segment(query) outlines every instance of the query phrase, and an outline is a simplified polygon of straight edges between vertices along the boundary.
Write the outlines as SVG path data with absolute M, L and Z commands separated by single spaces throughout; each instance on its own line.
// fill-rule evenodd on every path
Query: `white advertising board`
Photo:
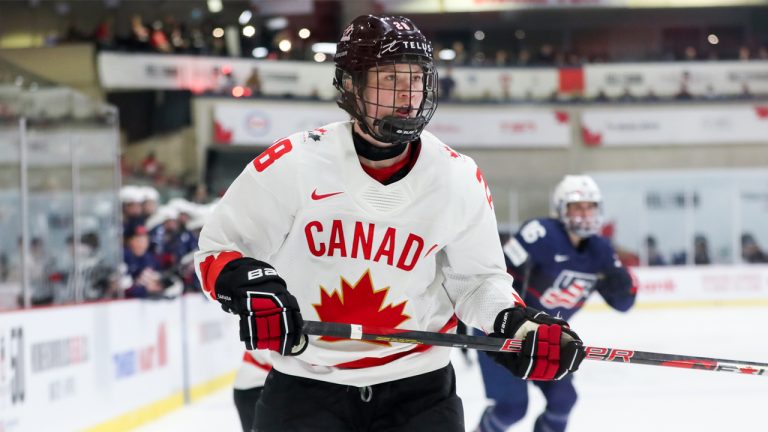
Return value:
M 567 147 L 571 140 L 569 112 L 547 109 L 532 109 L 524 110 L 505 107 L 478 106 L 471 110 L 464 109 L 461 105 L 445 105 L 440 107 L 426 128 L 447 144 L 458 148 L 477 147 L 511 148 L 516 147 Z M 334 104 L 254 100 L 235 104 L 223 103 L 214 107 L 214 142 L 241 145 L 267 145 L 296 131 L 310 130 L 331 122 L 345 120 L 348 116 Z
M 188 321 L 182 322 L 182 299 L 154 301 L 130 300 L 5 312 L 0 314 L 0 431 L 11 432 L 55 430 L 80 430 L 106 424 L 116 418 L 174 398 L 180 406 L 184 391 L 234 371 L 239 364 L 243 352 L 238 338 L 236 318 L 224 313 L 214 304 L 208 304 L 201 294 L 185 297 Z M 187 331 L 187 353 L 183 352 L 182 331 Z M 185 380 L 184 355 L 189 366 L 189 375 Z
M 585 109 L 581 114 L 583 144 L 590 146 L 654 145 L 680 145 L 742 143 L 768 144 L 768 105 L 744 105 L 684 107 L 664 107 L 617 109 Z
M 666 267 L 646 267 L 633 269 L 639 282 L 638 293 L 638 302 L 668 302 L 691 301 L 731 302 L 740 300 L 747 301 L 759 299 L 768 300 L 768 266 L 764 265 L 742 266 L 714 266 Z
M 690 95 L 699 97 L 734 96 L 742 95 L 747 91 L 753 95 L 768 95 L 768 61 L 695 61 L 689 62 L 640 63 L 590 64 L 584 66 L 586 96 L 595 97 L 601 92 L 610 97 L 618 97 L 626 92 L 636 97 L 646 97 L 652 94 L 657 97 L 673 97 L 680 94 L 683 86 Z

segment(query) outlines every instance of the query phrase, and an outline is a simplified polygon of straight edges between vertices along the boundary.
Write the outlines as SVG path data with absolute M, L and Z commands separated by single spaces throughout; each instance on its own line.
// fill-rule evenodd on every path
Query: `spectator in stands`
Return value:
M 438 83 L 439 89 L 439 93 L 438 93 L 440 100 L 448 101 L 452 99 L 454 90 L 456 86 L 456 83 L 452 76 L 452 66 L 446 66 L 445 73 L 439 76 Z
M 691 46 L 687 46 L 684 50 L 683 52 L 683 56 L 682 57 L 684 61 L 694 61 L 699 60 L 699 56 L 698 52 L 695 47 Z
M 122 187 L 119 194 L 120 200 L 122 204 L 122 215 L 124 226 L 124 231 L 130 226 L 139 224 L 143 224 L 146 219 L 143 215 L 143 209 L 142 205 L 144 198 L 141 189 L 136 186 L 127 185 Z
M 507 50 L 502 49 L 498 50 L 497 50 L 495 54 L 495 58 L 494 62 L 495 66 L 503 67 L 508 66 L 510 59 L 509 53 Z
M 163 29 L 163 23 L 159 20 L 155 20 L 152 25 L 152 29 L 151 33 L 150 44 L 155 51 L 162 53 L 170 53 L 174 51 Z
M 760 60 L 768 60 L 768 46 L 763 46 L 758 49 L 757 59 Z
M 553 65 L 555 61 L 555 50 L 552 44 L 544 43 L 546 44 L 541 45 L 538 52 L 535 60 L 536 64 L 541 65 Z
M 135 14 L 131 20 L 131 37 L 129 42 L 133 50 L 140 51 L 149 51 L 151 47 L 150 42 L 150 32 L 144 24 L 141 15 Z
M 751 54 L 749 48 L 746 46 L 740 46 L 738 52 L 738 60 L 743 61 L 749 61 L 751 58 Z
M 517 66 L 528 66 L 531 62 L 531 55 L 530 51 L 524 48 L 522 48 L 518 53 L 517 57 L 516 62 L 515 62 Z
M 675 99 L 680 100 L 689 100 L 693 98 L 693 97 L 689 90 L 689 85 L 691 76 L 689 71 L 683 71 L 680 82 L 680 89 L 676 95 L 675 94 Z
M 654 236 L 648 235 L 645 240 L 645 244 L 647 261 L 647 266 L 663 266 L 667 263 L 658 249 L 656 240 Z
M 128 298 L 144 298 L 162 293 L 163 287 L 159 271 L 160 266 L 155 256 L 149 249 L 149 242 L 148 231 L 144 225 L 134 225 L 128 229 L 125 236 L 124 265 L 121 287 Z
M 194 185 L 189 194 L 189 201 L 193 203 L 200 204 L 206 204 L 210 201 L 210 197 L 208 191 L 207 185 L 204 183 L 198 183 Z
M 741 83 L 741 91 L 739 95 L 736 97 L 739 99 L 752 99 L 754 96 L 751 91 L 749 87 L 749 85 L 747 81 L 745 81 Z
M 694 264 L 698 265 L 702 265 L 711 264 L 711 261 L 708 246 L 708 242 L 706 238 L 703 234 L 697 234 L 694 239 Z
M 453 63 L 458 65 L 462 65 L 466 64 L 468 60 L 466 51 L 463 42 L 457 41 L 452 44 L 452 48 L 455 53 L 455 57 Z
M 179 211 L 169 206 L 164 206 L 159 209 L 157 213 L 152 219 L 148 220 L 147 224 L 150 228 L 150 248 L 157 257 L 162 270 L 166 270 L 171 269 L 181 261 L 182 257 L 197 249 L 197 242 L 194 236 L 179 223 Z
M 141 175 L 147 178 L 153 178 L 161 174 L 164 169 L 162 163 L 158 160 L 154 151 L 150 151 L 144 158 L 141 163 Z
M 108 48 L 112 46 L 114 42 L 114 20 L 112 17 L 108 17 L 103 20 L 100 23 L 93 33 L 92 38 L 100 48 Z
M 251 94 L 254 96 L 260 96 L 262 92 L 262 86 L 259 71 L 257 67 L 253 67 L 251 74 L 247 79 L 244 85 L 251 90 Z
M 762 251 L 751 233 L 744 233 L 741 237 L 741 255 L 744 262 L 749 263 L 768 263 L 768 255 Z
M 157 212 L 159 201 L 159 192 L 153 187 L 149 186 L 145 186 L 140 188 L 140 192 L 142 197 L 142 217 L 145 222 Z

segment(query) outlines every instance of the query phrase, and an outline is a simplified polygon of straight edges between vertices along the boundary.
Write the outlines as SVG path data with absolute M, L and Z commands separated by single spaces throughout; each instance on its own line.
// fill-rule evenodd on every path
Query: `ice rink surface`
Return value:
M 620 364 L 586 360 L 574 379 L 580 397 L 572 414 L 568 430 L 572 432 L 595 431 L 650 432 L 682 431 L 713 432 L 736 431 L 767 431 L 765 416 L 768 411 L 768 377 L 652 366 Z M 608 311 L 583 311 L 572 320 L 571 326 L 583 337 L 585 345 L 768 363 L 768 307 L 700 307 L 680 309 L 638 309 L 625 314 Z M 139 432 L 182 431 L 240 431 L 239 421 L 231 397 L 231 388 L 216 393 L 140 428 Z M 464 401 L 467 430 L 473 430 L 486 403 L 483 386 L 476 360 L 473 353 L 468 361 L 457 350 L 452 356 L 458 379 L 458 392 Z M 535 387 L 530 386 L 530 401 L 528 416 L 509 431 L 530 431 L 536 417 L 544 408 L 544 399 Z

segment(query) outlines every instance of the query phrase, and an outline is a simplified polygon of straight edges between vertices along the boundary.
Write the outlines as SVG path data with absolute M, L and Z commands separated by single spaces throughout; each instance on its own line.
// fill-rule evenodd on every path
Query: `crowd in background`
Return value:
M 258 45 L 266 50 L 259 58 L 275 59 L 312 60 L 315 53 L 310 49 L 311 43 L 298 45 L 294 39 L 295 49 L 285 52 L 278 49 L 279 41 L 285 39 L 291 40 L 293 33 L 286 29 L 275 31 L 262 30 L 257 40 L 241 35 L 235 49 L 226 43 L 223 28 L 205 20 L 192 20 L 188 22 L 169 15 L 161 19 L 148 20 L 137 13 L 130 18 L 129 32 L 115 31 L 116 26 L 113 18 L 106 18 L 94 29 L 80 29 L 71 26 L 61 38 L 51 38 L 46 42 L 50 45 L 71 42 L 93 42 L 103 49 L 136 52 L 149 52 L 165 54 L 175 54 L 252 57 L 253 47 Z M 551 66 L 565 67 L 596 63 L 637 61 L 768 60 L 768 44 L 758 42 L 745 42 L 736 49 L 706 44 L 702 46 L 687 45 L 677 49 L 665 49 L 654 52 L 650 51 L 637 58 L 614 58 L 610 53 L 591 50 L 587 52 L 581 49 L 548 42 L 535 42 L 520 38 L 526 33 L 519 28 L 502 41 L 485 39 L 481 42 L 468 35 L 466 38 L 446 37 L 439 34 L 433 36 L 435 54 L 448 48 L 453 54 L 449 60 L 436 56 L 437 63 L 461 66 L 493 66 L 504 67 Z M 236 26 L 236 30 L 240 36 L 241 26 Z
M 124 186 L 120 192 L 123 220 L 123 261 L 120 271 L 119 288 L 127 298 L 173 297 L 185 291 L 195 291 L 199 289 L 199 283 L 195 275 L 193 255 L 197 248 L 198 237 L 207 216 L 211 212 L 213 204 L 196 203 L 182 198 L 175 198 L 160 206 L 158 191 L 150 186 Z

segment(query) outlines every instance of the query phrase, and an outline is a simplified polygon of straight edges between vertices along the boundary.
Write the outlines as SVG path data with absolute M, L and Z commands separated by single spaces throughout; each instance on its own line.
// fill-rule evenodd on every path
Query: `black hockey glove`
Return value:
M 222 305 L 223 310 L 240 315 L 240 338 L 247 350 L 266 349 L 278 352 L 282 355 L 300 355 L 307 346 L 307 337 L 302 333 L 303 321 L 296 298 L 288 292 L 285 282 L 271 265 L 252 258 L 240 258 L 227 263 L 217 278 L 215 285 L 216 298 Z
M 490 357 L 519 377 L 528 380 L 558 380 L 577 370 L 585 355 L 582 340 L 570 329 L 565 321 L 528 307 L 514 307 L 500 312 L 494 323 L 494 332 L 489 336 L 518 339 L 523 339 L 522 350 L 518 353 L 487 352 Z
M 619 311 L 628 311 L 634 304 L 637 292 L 637 285 L 630 272 L 630 270 L 624 267 L 610 267 L 603 272 L 596 284 L 595 288 L 603 297 L 610 306 Z

